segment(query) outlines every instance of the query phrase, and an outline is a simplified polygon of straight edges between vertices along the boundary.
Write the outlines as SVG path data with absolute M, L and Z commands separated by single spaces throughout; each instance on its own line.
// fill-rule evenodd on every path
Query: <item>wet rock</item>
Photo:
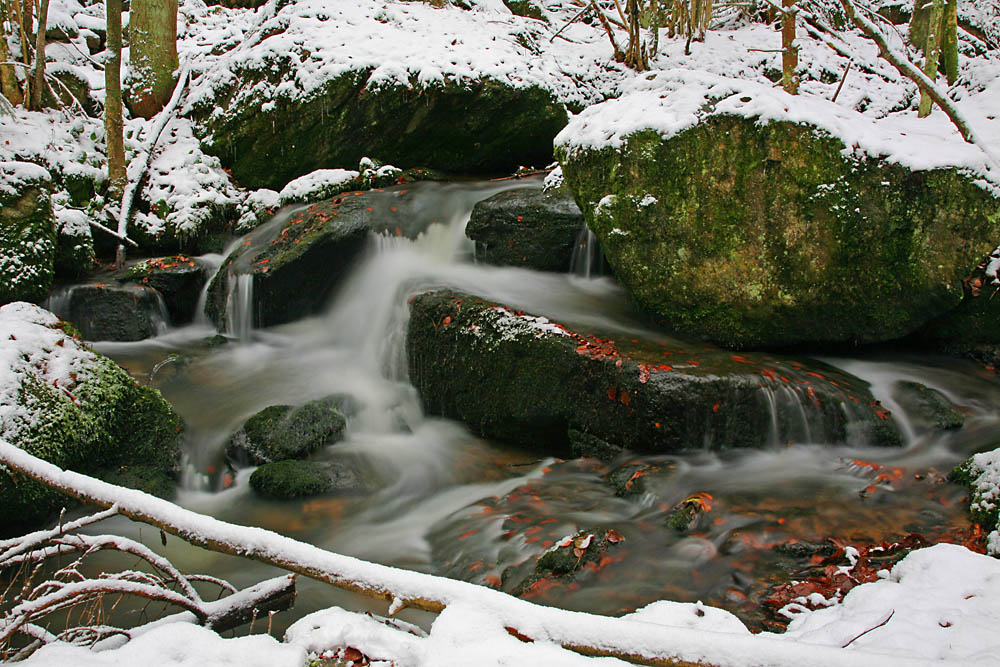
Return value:
M 538 270 L 565 272 L 569 269 L 577 237 L 584 224 L 583 216 L 567 187 L 551 190 L 520 189 L 499 193 L 475 205 L 465 234 L 476 242 L 476 260 L 484 263 L 511 266 L 521 266 Z
M 957 169 L 918 171 L 877 159 L 848 154 L 840 140 L 804 123 L 769 122 L 708 111 L 700 123 L 665 140 L 658 132 L 642 131 L 630 135 L 619 150 L 557 147 L 563 173 L 615 274 L 640 306 L 673 331 L 736 348 L 837 342 L 866 343 L 901 338 L 956 307 L 963 299 L 962 280 L 1000 236 L 1000 202 Z
M 582 531 L 573 536 L 565 538 L 538 558 L 531 573 L 512 590 L 512 594 L 516 596 L 532 597 L 534 593 L 541 592 L 552 585 L 553 580 L 557 579 L 563 582 L 571 581 L 578 573 L 597 571 L 606 559 L 610 560 L 609 549 L 613 550 L 624 538 L 612 529 L 599 529 L 592 531 Z
M 627 462 L 616 467 L 605 475 L 605 479 L 612 488 L 616 496 L 624 498 L 643 495 L 656 492 L 662 478 L 669 478 L 676 468 L 674 464 L 666 462 L 654 464 L 643 462 Z
M 261 53 L 251 50 L 244 64 L 234 65 L 234 76 L 218 82 L 213 92 L 197 102 L 194 114 L 203 143 L 220 158 L 239 183 L 246 187 L 279 190 L 289 181 L 317 169 L 355 165 L 364 155 L 404 168 L 420 166 L 456 173 L 509 173 L 522 164 L 548 164 L 551 160 L 552 138 L 567 122 L 567 112 L 551 93 L 536 86 L 515 87 L 489 77 L 426 82 L 413 76 L 407 83 L 372 79 L 374 67 L 356 68 L 331 77 L 308 95 L 275 95 L 274 90 L 301 88 L 295 76 L 308 53 Z M 285 18 L 281 11 L 270 24 L 280 33 Z
M 184 255 L 172 256 L 145 260 L 128 269 L 117 277 L 120 282 L 136 284 L 156 289 L 162 297 L 173 324 L 177 325 L 189 323 L 193 320 L 201 292 L 208 279 L 209 273 L 208 267 L 202 262 Z
M 165 496 L 173 492 L 180 456 L 179 443 L 183 422 L 158 391 L 137 383 L 126 371 L 109 359 L 92 351 L 71 333 L 73 328 L 40 308 L 22 302 L 0 307 L 0 346 L 6 347 L 5 357 L 26 359 L 7 368 L 7 386 L 13 388 L 0 433 L 13 445 L 59 466 Z M 67 505 L 67 497 L 32 481 L 0 471 L 0 535 L 18 534 L 37 527 Z
M 409 376 L 429 413 L 464 421 L 475 433 L 560 455 L 569 450 L 572 429 L 613 447 L 655 453 L 704 448 L 761 447 L 789 442 L 900 444 L 898 429 L 862 380 L 815 361 L 762 354 L 737 355 L 712 347 L 669 339 L 607 339 L 598 333 L 574 329 L 462 293 L 444 291 L 413 296 L 407 341 Z
M 964 424 L 964 417 L 946 397 L 941 392 L 916 382 L 908 381 L 898 381 L 893 386 L 892 395 L 894 400 L 902 406 L 916 427 L 925 430 L 935 429 L 940 430 L 960 429 Z
M 267 498 L 282 500 L 298 498 L 325 493 L 332 488 L 331 482 L 325 473 L 316 463 L 296 460 L 284 460 L 262 465 L 253 472 L 250 478 L 250 485 L 256 493 Z
M 0 304 L 21 300 L 37 302 L 45 298 L 53 283 L 56 246 L 56 228 L 50 194 L 51 180 L 47 171 L 40 166 L 23 162 L 1 162 L 0 167 Z
M 290 459 L 303 459 L 324 446 L 335 443 L 343 438 L 347 420 L 338 408 L 344 401 L 340 396 L 332 396 L 309 402 L 300 406 L 276 405 L 265 408 L 248 419 L 239 431 L 232 436 L 226 450 L 229 457 L 245 465 L 258 465 Z
M 155 289 L 142 285 L 118 285 L 107 283 L 92 283 L 71 287 L 65 292 L 50 299 L 50 306 L 59 316 L 75 325 L 84 339 L 91 341 L 136 341 L 148 338 L 158 333 L 166 324 L 168 318 L 161 295 Z

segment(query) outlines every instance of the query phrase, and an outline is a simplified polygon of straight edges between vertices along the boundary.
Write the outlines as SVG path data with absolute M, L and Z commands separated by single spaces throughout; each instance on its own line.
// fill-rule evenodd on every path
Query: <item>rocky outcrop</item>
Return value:
M 717 114 L 666 139 L 652 130 L 629 134 L 621 148 L 557 148 L 564 174 L 615 273 L 641 307 L 673 330 L 736 348 L 834 342 L 866 343 L 900 338 L 956 307 L 963 300 L 962 279 L 1000 237 L 1000 203 L 958 170 L 915 171 L 879 159 L 850 155 L 841 141 L 805 124 L 786 122 L 757 123 L 757 119 Z
M 428 83 L 413 78 L 407 83 L 370 82 L 373 68 L 351 69 L 331 79 L 306 97 L 262 99 L 249 91 L 280 89 L 283 83 L 293 87 L 298 61 L 292 54 L 268 54 L 272 61 L 237 70 L 231 81 L 213 91 L 213 97 L 194 109 L 199 131 L 208 150 L 218 156 L 242 186 L 280 190 L 288 181 L 318 169 L 356 165 L 364 155 L 405 168 L 419 166 L 456 173 L 494 173 L 514 171 L 519 164 L 545 164 L 551 161 L 552 138 L 567 123 L 567 113 L 550 92 L 534 87 L 517 88 L 492 78 Z
M 51 185 L 49 173 L 40 166 L 23 162 L 2 162 L 0 166 L 0 304 L 16 301 L 41 301 L 48 293 L 53 281 L 56 246 L 56 231 L 50 194 Z
M 154 289 L 160 294 L 173 324 L 178 325 L 189 323 L 194 319 L 201 292 L 209 277 L 209 267 L 200 260 L 183 255 L 153 258 L 138 263 L 117 277 L 120 282 L 140 285 Z
M 6 359 L 0 374 L 0 408 L 3 414 L 1 437 L 26 451 L 60 466 L 161 495 L 171 494 L 179 460 L 179 440 L 183 421 L 157 391 L 141 385 L 113 361 L 88 349 L 77 337 L 71 334 L 72 328 L 40 308 L 19 301 L 0 308 L 0 354 Z M 67 498 L 36 483 L 5 472 L 0 472 L 0 534 L 12 534 L 36 527 L 68 503 Z
M 464 294 L 445 291 L 418 295 L 412 301 L 407 343 L 409 375 L 428 412 L 463 421 L 478 434 L 553 454 L 594 452 L 607 459 L 622 449 L 660 453 L 699 448 L 761 447 L 789 441 L 865 444 L 900 444 L 899 434 L 888 413 L 873 399 L 864 381 L 817 362 L 758 354 L 736 355 L 714 348 L 668 339 L 608 338 L 597 332 L 577 330 Z
M 578 235 L 585 224 L 583 217 L 568 188 L 559 188 L 548 191 L 524 188 L 500 193 L 476 204 L 466 228 L 466 235 L 476 243 L 476 261 L 489 264 L 526 267 L 538 270 L 565 272 L 570 266 Z

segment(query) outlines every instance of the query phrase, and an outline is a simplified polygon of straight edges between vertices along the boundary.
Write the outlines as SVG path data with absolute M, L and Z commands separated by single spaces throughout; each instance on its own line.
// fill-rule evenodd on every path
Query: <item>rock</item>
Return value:
M 58 466 L 163 495 L 171 494 L 179 462 L 179 440 L 183 421 L 156 390 L 137 384 L 126 371 L 107 358 L 94 352 L 69 332 L 73 329 L 43 309 L 22 302 L 0 307 L 0 354 L 6 360 L 0 372 L 0 394 L 4 417 L 0 429 L 3 439 Z M 0 471 L 0 535 L 16 534 L 39 526 L 71 501 L 43 486 Z
M 413 297 L 407 339 L 409 375 L 428 413 L 461 420 L 478 434 L 559 455 L 568 451 L 572 430 L 604 442 L 608 447 L 655 453 L 704 448 L 761 447 L 790 441 L 864 444 L 900 444 L 900 436 L 887 411 L 876 402 L 862 380 L 815 361 L 760 354 L 735 355 L 718 349 L 669 339 L 607 340 L 592 332 L 577 330 L 460 293 L 445 291 Z
M 1000 557 L 1000 448 L 976 454 L 955 468 L 950 474 L 949 479 L 970 489 L 970 517 L 972 522 L 982 527 L 984 532 L 988 533 L 988 550 L 991 555 Z
M 91 95 L 90 81 L 76 67 L 65 65 L 55 64 L 46 72 L 62 82 L 62 86 L 55 84 L 50 84 L 55 96 L 47 90 L 43 96 L 43 105 L 47 107 L 72 107 L 75 100 L 88 116 L 95 117 L 99 115 L 101 108 Z
M 330 490 L 332 486 L 330 480 L 319 466 L 312 462 L 293 460 L 284 460 L 263 465 L 253 472 L 250 478 L 250 484 L 254 491 L 264 497 L 282 500 L 291 499 L 324 493 Z
M 118 285 L 107 283 L 93 283 L 70 287 L 61 294 L 54 295 L 49 301 L 49 307 L 61 317 L 75 325 L 83 338 L 89 341 L 138 341 L 151 337 L 165 329 L 169 318 L 161 296 L 155 289 L 141 285 Z
M 208 279 L 209 267 L 199 260 L 183 255 L 174 256 L 149 259 L 140 262 L 118 275 L 118 280 L 124 283 L 135 284 L 155 289 L 162 297 L 172 323 L 176 325 L 189 323 L 194 319 L 201 292 Z
M 26 162 L 1 162 L 0 167 L 0 304 L 16 301 L 40 301 L 46 297 L 53 283 L 56 246 L 56 230 L 50 194 L 50 177 L 45 168 Z
M 266 223 L 250 232 L 225 261 L 210 285 L 205 312 L 219 328 L 235 330 L 240 319 L 240 302 L 230 298 L 242 280 L 249 284 L 250 306 L 255 326 L 264 327 L 291 321 L 319 312 L 365 246 L 369 232 L 386 233 L 414 238 L 434 220 L 427 213 L 416 210 L 410 194 L 417 186 L 380 191 L 353 191 L 307 207 L 286 209 Z M 436 183 L 424 183 L 422 187 L 436 187 Z
M 761 124 L 755 119 L 711 113 L 696 125 L 667 139 L 649 130 L 628 135 L 622 149 L 557 148 L 564 175 L 615 273 L 641 307 L 675 331 L 736 348 L 842 342 L 865 343 L 895 339 L 908 334 L 960 304 L 963 279 L 1000 236 L 1000 203 L 957 169 L 914 171 L 875 158 L 849 156 L 842 142 L 806 124 L 775 122 Z
M 908 417 L 915 427 L 921 430 L 949 430 L 961 428 L 964 424 L 964 417 L 946 397 L 941 392 L 916 382 L 900 380 L 893 384 L 892 397 L 898 404 L 902 405 Z
M 548 20 L 541 5 L 534 0 L 503 0 L 504 4 L 513 14 L 536 19 L 548 23 Z
M 551 161 L 552 138 L 567 122 L 567 112 L 550 92 L 534 86 L 515 87 L 489 77 L 428 83 L 413 77 L 406 83 L 370 81 L 375 68 L 351 69 L 327 80 L 313 93 L 292 98 L 263 92 L 290 86 L 295 89 L 300 54 L 270 52 L 266 68 L 253 61 L 234 67 L 236 76 L 222 81 L 194 107 L 194 114 L 202 141 L 244 187 L 280 190 L 288 181 L 318 169 L 356 165 L 364 155 L 405 168 L 417 165 L 456 173 L 509 173 L 521 164 L 545 164 Z
M 613 550 L 623 538 L 612 529 L 599 529 L 591 531 L 582 531 L 573 536 L 566 538 L 536 559 L 534 570 L 511 591 L 514 596 L 531 598 L 535 592 L 546 587 L 553 578 L 569 582 L 579 573 L 591 570 L 596 571 L 607 556 L 609 549 Z
M 584 224 L 583 216 L 567 188 L 560 188 L 546 192 L 525 188 L 500 193 L 476 204 L 466 229 L 466 235 L 476 242 L 476 261 L 497 265 L 520 266 L 541 270 L 564 272 L 569 270 L 578 235 Z
M 343 397 L 332 396 L 312 401 L 297 407 L 282 405 L 270 406 L 253 415 L 231 439 L 227 447 L 227 456 L 244 464 L 257 465 L 289 459 L 303 459 L 326 445 L 335 443 L 343 438 L 347 420 L 337 407 L 343 403 Z

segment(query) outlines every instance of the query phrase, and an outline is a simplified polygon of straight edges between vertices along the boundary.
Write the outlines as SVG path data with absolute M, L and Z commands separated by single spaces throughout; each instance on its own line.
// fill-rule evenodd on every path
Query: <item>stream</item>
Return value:
M 138 343 L 98 343 L 93 346 L 160 391 L 187 422 L 183 473 L 176 503 L 226 521 L 260 526 L 333 551 L 390 565 L 509 588 L 502 573 L 524 571 L 553 542 L 582 530 L 612 528 L 625 538 L 599 570 L 530 590 L 526 596 L 540 603 L 605 614 L 620 614 L 658 599 L 705 602 L 733 611 L 753 629 L 763 628 L 761 605 L 770 585 L 787 581 L 803 562 L 770 547 L 796 541 L 821 542 L 828 537 L 877 543 L 917 532 L 932 540 L 968 523 L 964 490 L 943 480 L 951 467 L 996 438 L 1000 387 L 991 371 L 962 360 L 895 351 L 821 360 L 866 380 L 899 423 L 906 440 L 904 448 L 858 449 L 808 442 L 780 443 L 765 451 L 696 449 L 679 456 L 631 456 L 608 464 L 588 459 L 561 461 L 475 437 L 459 423 L 423 415 L 418 395 L 406 378 L 405 339 L 410 294 L 448 286 L 565 323 L 624 335 L 655 335 L 629 312 L 624 291 L 610 278 L 477 265 L 463 228 L 476 201 L 525 182 L 419 184 L 414 194 L 416 215 L 426 218 L 426 229 L 415 240 L 372 233 L 364 256 L 321 314 L 285 325 L 256 330 L 246 316 L 229 333 L 230 343 L 210 347 L 205 340 L 216 333 L 205 319 Z M 223 453 L 228 438 L 250 415 L 271 404 L 298 404 L 335 393 L 352 395 L 360 409 L 349 419 L 346 439 L 321 451 L 316 457 L 349 457 L 374 473 L 379 490 L 366 495 L 327 495 L 283 503 L 261 499 L 248 488 L 249 469 L 230 469 Z M 921 429 L 892 398 L 892 385 L 899 380 L 913 380 L 944 393 L 967 417 L 964 428 L 950 432 Z M 165 552 L 182 570 L 214 574 L 244 587 L 280 572 L 261 564 L 194 549 L 172 537 Z M 307 612 L 333 605 L 384 614 L 386 605 L 301 578 L 295 608 L 274 618 L 274 635 Z M 690 530 L 679 532 L 665 522 L 668 509 L 693 498 L 703 510 Z M 619 496 L 605 478 L 619 469 L 642 470 L 646 478 L 639 493 Z M 157 532 L 120 518 L 102 528 L 158 542 Z M 248 313 L 246 286 L 231 295 Z M 428 617 L 407 609 L 402 617 L 426 625 Z

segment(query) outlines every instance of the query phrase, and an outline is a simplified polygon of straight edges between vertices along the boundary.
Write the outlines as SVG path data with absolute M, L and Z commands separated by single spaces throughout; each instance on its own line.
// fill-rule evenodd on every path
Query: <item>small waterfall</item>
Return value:
M 155 336 L 161 336 L 165 334 L 169 331 L 171 323 L 170 316 L 164 300 L 160 292 L 156 290 L 147 288 L 145 291 L 149 295 L 152 306 L 149 311 L 149 319 Z
M 243 274 L 235 275 L 231 273 L 227 277 L 228 288 L 226 305 L 225 326 L 226 334 L 241 341 L 249 340 L 250 335 L 255 323 L 254 313 L 255 309 L 253 290 L 254 274 Z
M 571 260 L 569 272 L 576 276 L 588 279 L 601 272 L 603 261 L 596 235 L 584 224 L 578 233 Z

